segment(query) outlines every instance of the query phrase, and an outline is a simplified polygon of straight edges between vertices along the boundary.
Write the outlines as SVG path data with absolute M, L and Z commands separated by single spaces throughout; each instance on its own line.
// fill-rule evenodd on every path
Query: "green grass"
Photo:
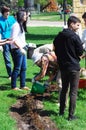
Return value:
M 59 110 L 59 106 L 57 104 L 58 93 L 54 92 L 52 94 L 51 99 L 50 97 L 48 101 L 44 101 L 45 109 L 46 111 L 47 109 L 48 114 L 55 123 L 56 123 L 58 129 L 59 127 L 59 130 L 85 130 L 86 128 L 86 122 L 85 124 L 86 116 L 86 111 L 85 106 L 86 108 L 86 101 L 85 103 L 86 97 L 86 90 L 82 90 L 84 89 L 80 90 L 79 88 L 78 96 L 77 100 L 76 111 L 75 113 L 78 118 L 79 118 L 78 120 L 70 121 L 71 122 L 67 121 L 68 113 L 68 104 L 67 106 L 64 117 L 59 117 L 58 114 Z
M 59 13 L 57 12 L 43 12 L 45 13 L 33 14 L 31 16 L 31 20 L 37 20 L 50 21 L 63 21 L 64 17 L 62 14 L 62 19 Z M 66 17 L 67 19 L 69 16 L 69 14 L 67 14 Z
M 38 44 L 36 45 L 40 45 L 48 43 L 52 43 L 54 38 L 55 38 L 56 34 L 61 30 L 62 30 L 62 28 L 52 27 L 53 28 L 47 27 L 29 27 L 28 32 L 28 34 L 26 34 L 26 38 L 28 43 L 32 42 Z
M 43 102 L 45 107 L 44 110 L 47 111 L 48 116 L 52 117 L 51 118 L 56 124 L 59 129 L 60 130 L 85 130 L 86 128 L 86 122 L 85 124 L 86 116 L 86 90 L 80 90 L 79 88 L 79 91 L 77 101 L 76 111 L 76 115 L 80 117 L 81 118 L 75 121 L 69 122 L 66 120 L 68 113 L 68 108 L 67 106 L 66 112 L 64 118 L 59 117 L 58 114 L 59 107 L 57 105 L 58 93 L 54 92 L 49 99 L 50 100 L 45 100 L 44 98 Z M 3 59 L 2 52 L 0 52 L 0 130 L 17 130 L 16 126 L 16 122 L 10 115 L 10 107 L 17 102 L 18 97 L 28 93 L 27 91 L 16 91 L 16 92 L 12 90 L 11 89 L 10 81 L 8 80 L 6 70 Z M 26 34 L 28 44 L 29 42 L 36 43 L 37 45 L 41 44 L 40 45 L 48 43 L 52 43 L 54 38 L 56 35 L 61 29 L 62 28 L 50 27 L 30 27 L 28 28 L 29 34 Z M 27 62 L 27 73 L 26 86 L 27 86 L 31 88 L 32 85 L 31 80 L 35 74 L 39 71 L 39 69 L 35 64 L 33 67 L 33 63 L 32 60 L 28 59 Z M 85 67 L 84 66 L 84 60 L 81 61 L 81 66 Z M 17 85 L 19 88 L 19 80 L 18 78 Z M 42 82 L 44 80 L 43 78 Z

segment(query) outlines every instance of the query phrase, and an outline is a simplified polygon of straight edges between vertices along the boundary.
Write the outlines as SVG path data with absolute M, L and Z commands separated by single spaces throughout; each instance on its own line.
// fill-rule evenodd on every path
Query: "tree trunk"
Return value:
M 34 11 L 34 0 L 24 0 L 24 2 L 25 8 L 26 8 L 30 11 Z

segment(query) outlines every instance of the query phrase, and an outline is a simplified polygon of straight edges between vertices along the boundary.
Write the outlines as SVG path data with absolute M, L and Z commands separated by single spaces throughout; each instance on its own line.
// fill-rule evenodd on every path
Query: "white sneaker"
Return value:
M 11 80 L 11 76 L 7 79 Z

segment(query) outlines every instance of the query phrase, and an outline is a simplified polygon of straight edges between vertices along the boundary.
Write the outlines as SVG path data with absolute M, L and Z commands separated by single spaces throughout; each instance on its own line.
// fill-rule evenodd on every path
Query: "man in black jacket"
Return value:
M 65 29 L 57 35 L 53 42 L 56 56 L 58 57 L 58 62 L 61 72 L 62 85 L 62 89 L 60 97 L 60 106 L 59 115 L 64 115 L 65 106 L 66 94 L 68 90 L 68 89 L 70 85 L 70 96 L 69 109 L 69 113 L 68 120 L 73 120 L 77 118 L 74 115 L 76 104 L 77 93 L 79 81 L 79 75 L 80 67 L 79 60 L 80 62 L 80 57 L 83 53 L 83 49 L 81 41 L 79 37 L 75 32 L 76 32 L 78 28 L 79 30 L 80 21 L 77 17 L 73 16 L 70 16 L 67 23 L 68 25 L 68 29 Z

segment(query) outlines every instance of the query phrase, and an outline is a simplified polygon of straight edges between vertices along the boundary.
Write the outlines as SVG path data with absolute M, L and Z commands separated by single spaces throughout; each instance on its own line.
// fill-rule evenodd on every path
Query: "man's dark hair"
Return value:
M 2 6 L 1 9 L 1 13 L 4 14 L 4 12 L 9 12 L 10 10 L 10 8 L 6 6 Z
M 86 18 L 86 11 L 82 16 L 83 19 Z
M 67 23 L 68 27 L 69 27 L 71 23 L 78 23 L 76 22 L 81 23 L 80 19 L 74 16 L 70 16 Z

